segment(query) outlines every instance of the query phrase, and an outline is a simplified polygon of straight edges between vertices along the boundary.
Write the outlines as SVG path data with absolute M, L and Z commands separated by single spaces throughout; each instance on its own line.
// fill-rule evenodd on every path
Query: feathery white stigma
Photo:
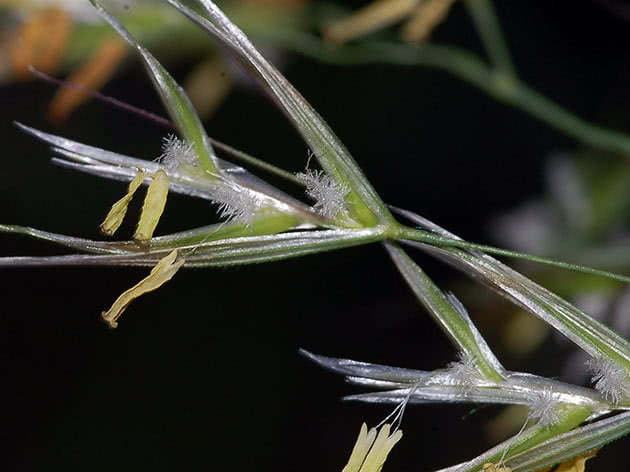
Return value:
M 476 363 L 473 357 L 464 352 L 459 352 L 459 361 L 448 363 L 448 373 L 454 384 L 463 386 L 468 392 L 481 380 L 479 371 L 476 365 Z
M 213 186 L 211 192 L 212 201 L 217 205 L 219 215 L 231 222 L 250 224 L 253 220 L 256 213 L 261 207 L 261 202 L 252 192 L 229 180 L 223 179 L 218 179 Z M 171 133 L 163 139 L 162 153 L 158 159 L 163 166 L 169 171 L 180 170 L 184 166 L 197 167 L 197 159 L 192 146 Z
M 614 404 L 618 404 L 625 399 L 630 399 L 630 381 L 627 371 L 611 360 L 600 358 L 594 358 L 586 362 L 587 369 L 593 374 L 591 379 L 595 384 L 595 388 L 608 400 Z
M 306 194 L 315 201 L 314 209 L 323 216 L 330 218 L 335 218 L 346 211 L 345 202 L 345 198 L 350 191 L 347 187 L 334 181 L 322 170 L 312 170 L 307 168 L 305 172 L 297 173 L 296 176 L 306 187 Z
M 213 202 L 217 205 L 220 216 L 225 218 L 229 221 L 249 225 L 254 219 L 256 214 L 262 207 L 261 201 L 249 190 L 237 185 L 233 185 L 229 182 L 222 182 L 216 185 L 212 192 L 212 196 Z
M 528 420 L 536 420 L 538 424 L 545 426 L 556 424 L 559 420 L 559 416 L 556 408 L 558 403 L 551 389 L 545 389 L 534 397 L 528 407 L 529 407 Z
M 180 139 L 173 134 L 170 134 L 163 138 L 163 142 L 161 150 L 161 154 L 158 158 L 158 160 L 167 170 L 172 171 L 182 166 L 196 166 L 197 162 L 197 158 L 191 145 Z

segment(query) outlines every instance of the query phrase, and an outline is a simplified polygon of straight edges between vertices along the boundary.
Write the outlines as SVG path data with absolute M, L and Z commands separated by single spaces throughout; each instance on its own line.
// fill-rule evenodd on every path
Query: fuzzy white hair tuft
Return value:
M 529 410 L 528 417 L 527 415 L 528 420 L 535 420 L 539 424 L 545 426 L 553 425 L 558 423 L 560 418 L 557 409 L 558 402 L 552 390 L 550 389 L 545 389 L 533 397 L 531 402 L 528 406 Z
M 592 358 L 586 362 L 587 369 L 593 374 L 591 380 L 595 385 L 595 389 L 599 391 L 605 398 L 615 404 L 619 404 L 622 400 L 630 398 L 630 380 L 627 371 L 612 360 L 601 358 Z
M 241 223 L 248 225 L 253 221 L 257 212 L 261 207 L 260 201 L 249 191 L 239 186 L 222 183 L 216 186 L 212 193 L 213 202 L 217 205 L 218 209 L 219 215 L 231 222 Z
M 476 364 L 474 357 L 464 352 L 460 352 L 458 361 L 449 363 L 448 366 L 448 372 L 454 384 L 463 386 L 469 392 L 474 386 L 478 384 L 481 379 L 481 376 Z
M 163 138 L 163 142 L 161 150 L 161 154 L 158 158 L 158 161 L 165 167 L 167 171 L 172 171 L 184 165 L 195 166 L 197 163 L 197 158 L 191 145 L 180 139 L 173 134 L 169 134 Z
M 306 194 L 315 201 L 314 209 L 323 216 L 330 218 L 334 218 L 346 212 L 345 199 L 350 190 L 347 187 L 334 181 L 323 170 L 312 170 L 307 168 L 304 172 L 297 173 L 296 176 L 306 187 Z

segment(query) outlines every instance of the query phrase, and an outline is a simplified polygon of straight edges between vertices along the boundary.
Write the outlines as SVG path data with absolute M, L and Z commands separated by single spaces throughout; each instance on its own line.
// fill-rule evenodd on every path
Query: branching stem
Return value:
M 606 271 L 560 261 L 533 255 L 465 241 L 456 239 L 449 238 L 424 230 L 405 227 L 401 228 L 401 239 L 405 239 L 429 244 L 441 247 L 453 247 L 513 258 L 520 259 L 587 274 L 602 277 L 625 283 L 630 283 L 630 276 L 622 275 Z
M 510 55 L 509 49 L 502 33 L 500 26 L 493 4 L 491 0 L 467 0 L 465 4 L 486 51 L 491 61 L 497 69 L 507 76 L 515 78 L 517 77 Z
M 275 33 L 271 39 L 277 44 L 296 52 L 328 63 L 350 65 L 377 63 L 390 63 L 402 65 L 431 67 L 445 71 L 458 78 L 473 85 L 499 101 L 516 108 L 547 124 L 551 127 L 585 145 L 604 150 L 630 156 L 630 136 L 600 126 L 587 121 L 542 95 L 508 72 L 488 65 L 473 53 L 454 47 L 432 44 L 418 46 L 394 42 L 370 41 L 336 47 L 331 47 L 313 35 L 296 32 L 283 31 Z

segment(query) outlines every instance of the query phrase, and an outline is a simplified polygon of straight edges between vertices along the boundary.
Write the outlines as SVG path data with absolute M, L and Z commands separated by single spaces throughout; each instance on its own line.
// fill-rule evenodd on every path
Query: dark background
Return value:
M 376 425 L 392 408 L 340 402 L 340 396 L 358 391 L 297 355 L 300 347 L 322 354 L 419 369 L 435 369 L 454 359 L 455 352 L 421 309 L 380 247 L 368 246 L 277 263 L 224 270 L 184 270 L 160 290 L 137 300 L 126 312 L 117 330 L 107 330 L 98 316 L 122 292 L 146 274 L 146 270 L 106 268 L 1 270 L 0 275 L 3 397 L 2 462 L 7 470 L 224 470 L 333 471 L 342 469 L 362 421 Z M 292 55 L 284 73 L 331 125 L 387 202 L 416 211 L 471 241 L 489 242 L 488 219 L 543 191 L 543 163 L 552 152 L 578 150 L 580 145 L 519 111 L 503 106 L 472 87 L 435 70 L 389 66 L 332 67 Z M 11 126 L 12 119 L 89 144 L 148 159 L 156 157 L 164 131 L 152 123 L 96 102 L 80 108 L 65 126 L 56 130 L 42 118 L 53 89 L 48 84 L 36 82 L 0 87 L 0 125 L 3 154 L 0 175 L 0 221 L 85 237 L 97 237 L 97 226 L 113 201 L 121 197 L 124 185 L 54 167 L 47 162 L 48 149 Z M 630 132 L 630 82 L 628 24 L 591 1 L 560 2 L 495 2 L 521 78 L 537 90 L 588 119 Z M 501 410 L 489 407 L 469 416 L 469 406 L 409 407 L 403 422 L 405 437 L 388 460 L 386 471 L 428 471 L 469 459 L 490 447 L 483 426 Z M 253 90 L 238 89 L 206 124 L 209 134 L 295 172 L 305 165 L 308 150 L 281 114 Z M 156 112 L 162 109 L 140 65 L 132 65 L 106 87 L 105 92 Z M 159 230 L 160 234 L 206 224 L 212 211 L 207 202 L 172 195 Z M 476 36 L 462 6 L 457 5 L 434 39 L 481 51 Z M 524 360 L 505 359 L 506 368 L 556 376 L 562 361 L 553 345 L 545 345 L 539 354 Z M 604 449 L 588 466 L 591 471 L 622 470 L 627 463 L 623 440 Z M 4 234 L 1 255 L 57 254 L 60 249 Z M 458 274 L 415 252 L 427 272 L 446 287 Z M 192 64 L 177 64 L 170 70 L 180 78 Z M 490 337 L 490 343 L 501 355 L 501 345 Z

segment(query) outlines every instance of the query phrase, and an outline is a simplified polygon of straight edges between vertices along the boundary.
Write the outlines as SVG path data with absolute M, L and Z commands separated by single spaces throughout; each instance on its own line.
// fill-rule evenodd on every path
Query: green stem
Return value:
M 630 276 L 626 276 L 592 268 L 555 260 L 533 255 L 465 241 L 461 240 L 444 237 L 428 231 L 406 227 L 402 226 L 399 232 L 399 239 L 406 239 L 425 243 L 441 247 L 453 247 L 471 250 L 519 259 L 522 259 L 563 269 L 607 278 L 625 283 L 630 283 Z
M 165 236 L 154 238 L 150 241 L 150 249 L 192 246 L 212 241 L 227 239 L 267 235 L 280 233 L 296 227 L 300 222 L 295 217 L 283 214 L 277 213 L 259 217 L 249 224 L 239 223 L 228 223 L 208 226 Z
M 501 30 L 499 22 L 491 0 L 467 0 L 465 3 L 479 36 L 490 59 L 494 66 L 505 75 L 513 78 L 517 77 L 510 55 L 508 48 Z
M 220 223 L 162 236 L 155 237 L 145 244 L 139 244 L 135 241 L 95 241 L 52 233 L 28 227 L 0 224 L 0 233 L 11 233 L 18 234 L 38 240 L 45 241 L 86 252 L 100 254 L 146 253 L 159 250 L 189 247 L 213 241 L 281 233 L 295 228 L 302 222 L 293 216 L 277 213 L 260 217 L 248 224 L 229 222 Z
M 264 161 L 242 151 L 236 149 L 224 143 L 211 138 L 209 139 L 215 148 L 220 149 L 235 158 L 250 165 L 258 168 L 303 187 L 304 183 L 298 179 L 294 174 Z
M 613 131 L 586 121 L 563 108 L 536 91 L 530 88 L 521 82 L 517 82 L 513 90 L 508 90 L 504 99 L 505 102 L 528 113 L 549 125 L 555 129 L 562 132 L 576 140 L 592 147 L 626 155 L 630 155 L 630 136 L 620 132 Z

